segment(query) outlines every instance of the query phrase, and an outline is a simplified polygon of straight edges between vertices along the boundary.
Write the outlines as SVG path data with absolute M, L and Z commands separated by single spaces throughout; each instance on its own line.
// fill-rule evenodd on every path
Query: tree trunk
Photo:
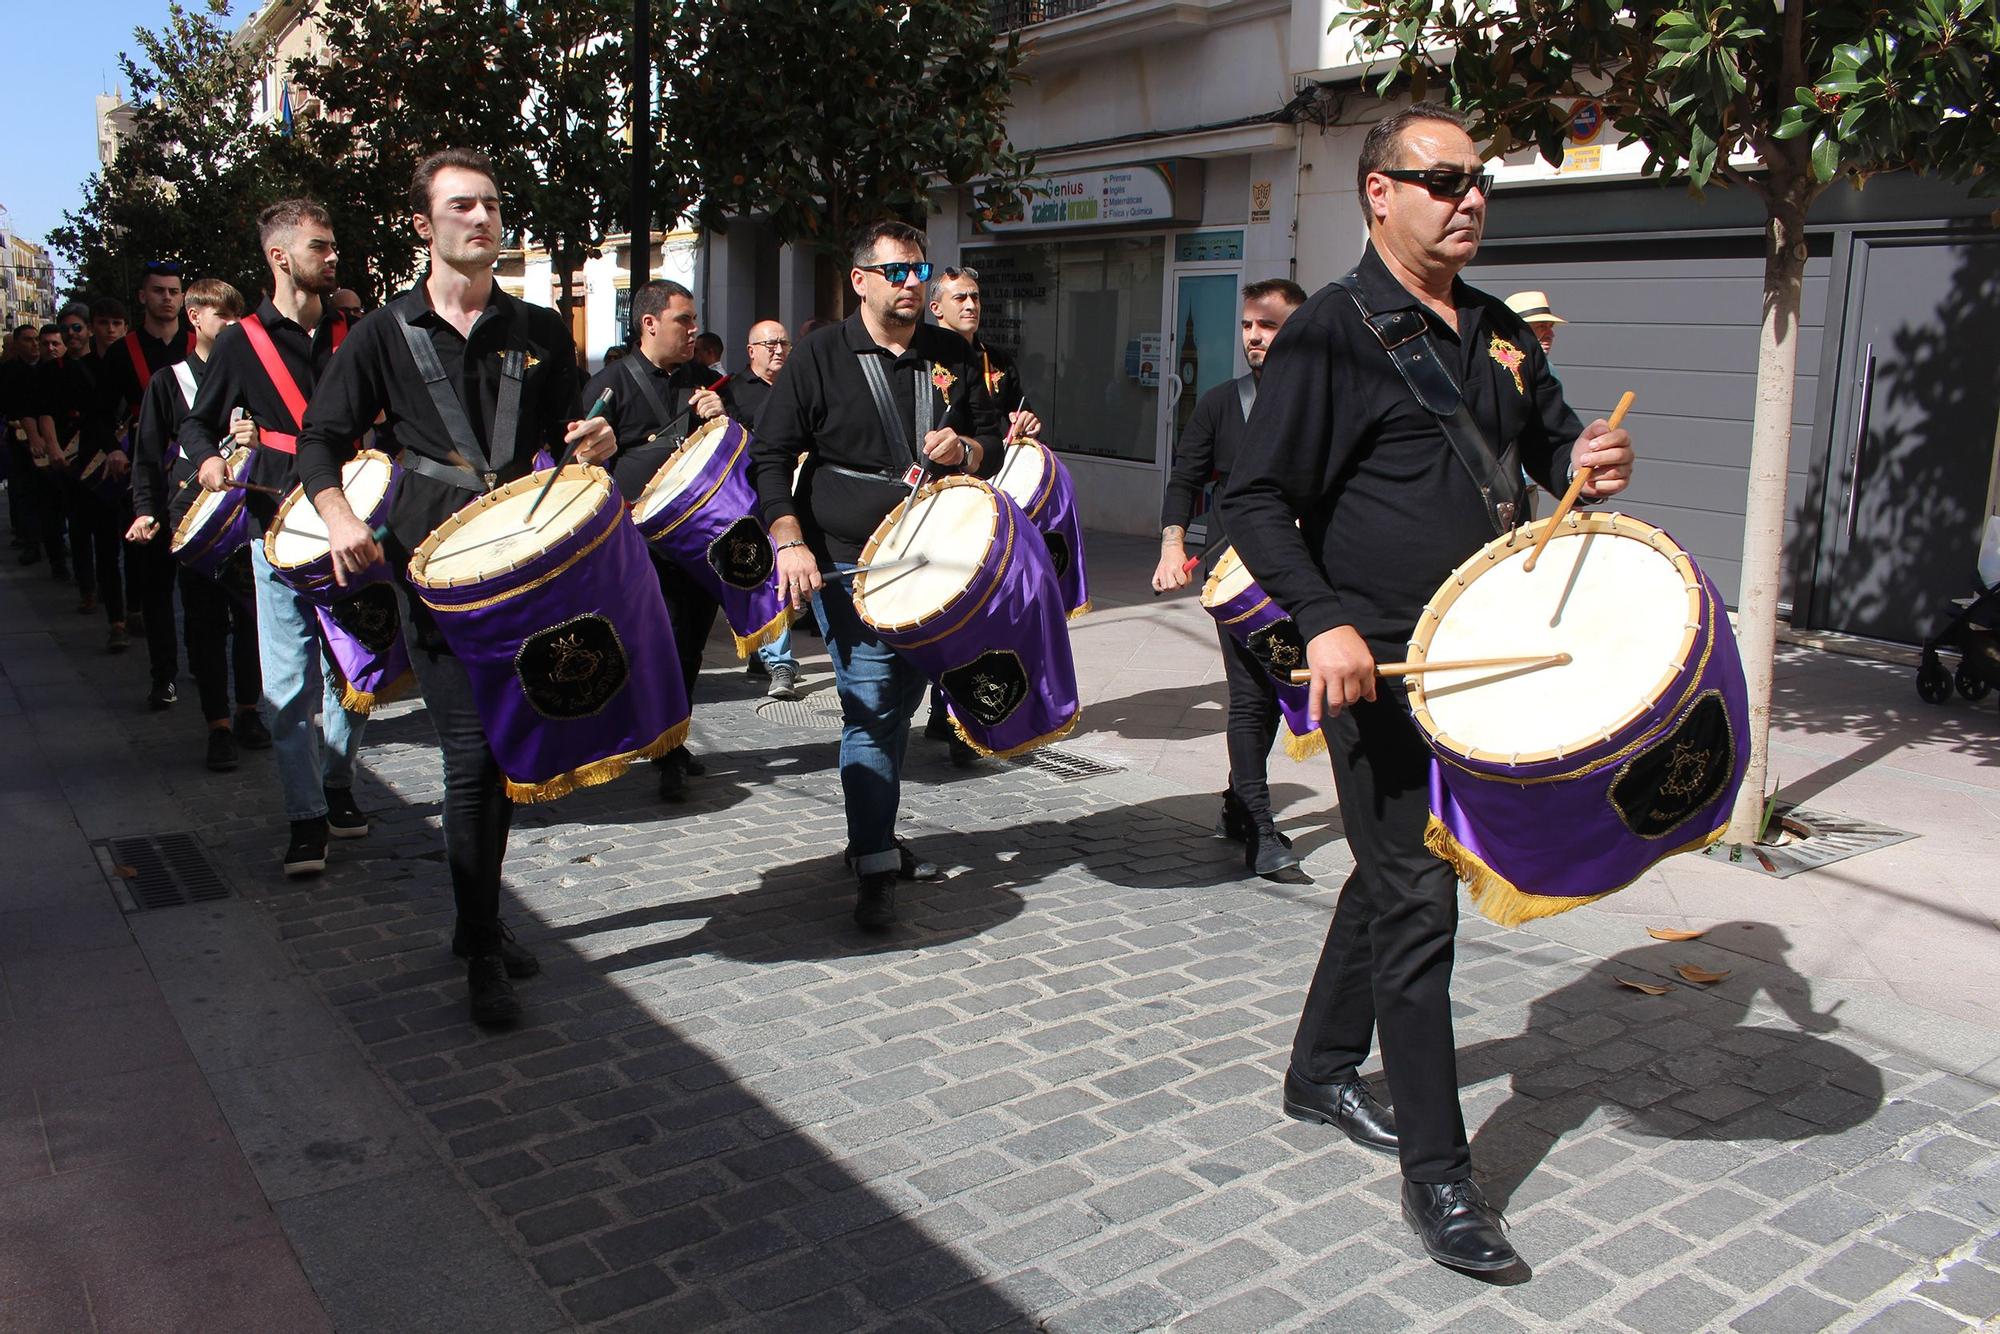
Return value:
M 1764 811 L 1778 600 L 1783 570 L 1787 475 L 1791 440 L 1802 282 L 1806 263 L 1805 214 L 1811 192 L 1810 179 L 1781 180 L 1774 177 L 1769 185 L 1764 282 L 1764 315 L 1759 336 L 1756 399 L 1751 442 L 1737 630 L 1749 697 L 1750 762 L 1723 839 L 1738 846 L 1753 843 L 1759 831 Z

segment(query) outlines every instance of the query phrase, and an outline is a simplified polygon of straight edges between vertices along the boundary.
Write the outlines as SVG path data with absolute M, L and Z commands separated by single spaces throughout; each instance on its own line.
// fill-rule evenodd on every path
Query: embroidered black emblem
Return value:
M 329 617 L 371 654 L 380 655 L 392 646 L 400 630 L 400 615 L 397 596 L 392 585 L 378 582 L 333 603 L 327 609 Z
M 989 650 L 970 662 L 944 672 L 940 682 L 953 704 L 984 726 L 996 726 L 1012 714 L 1027 697 L 1029 687 L 1026 672 L 1018 655 L 1008 650 Z
M 1722 795 L 1734 770 L 1735 746 L 1726 709 L 1719 692 L 1705 692 L 1666 736 L 1626 764 L 1609 791 L 1609 800 L 1628 828 L 1641 837 L 1652 839 L 1667 836 Z
M 534 633 L 525 640 L 515 655 L 515 670 L 528 702 L 544 717 L 563 720 L 593 716 L 623 688 L 629 677 L 629 661 L 614 626 L 601 615 L 585 614 Z
M 1044 531 L 1043 536 L 1058 578 L 1065 576 L 1069 571 L 1072 557 L 1068 543 L 1060 533 L 1053 531 Z
M 1291 685 L 1291 672 L 1305 667 L 1304 644 L 1294 623 L 1288 617 L 1250 633 L 1246 645 L 1247 649 L 1278 684 Z
M 745 516 L 716 537 L 708 547 L 707 560 L 724 583 L 746 591 L 760 588 L 770 577 L 774 568 L 774 553 L 762 525 L 755 517 Z

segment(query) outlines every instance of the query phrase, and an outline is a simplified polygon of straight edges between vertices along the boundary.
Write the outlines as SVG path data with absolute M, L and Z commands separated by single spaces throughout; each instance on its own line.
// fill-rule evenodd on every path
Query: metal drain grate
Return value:
M 1043 748 L 1014 759 L 1015 764 L 1031 767 L 1052 775 L 1059 781 L 1070 782 L 1111 775 L 1122 771 L 1121 767 L 1072 752 L 1051 748 Z
M 1803 807 L 1780 806 L 1776 816 L 1786 836 L 1782 844 L 1744 849 L 1718 843 L 1703 850 L 1703 855 L 1777 878 L 1784 878 L 1917 837 L 1913 834 L 1849 816 L 1816 812 Z
M 199 843 L 188 833 L 175 833 L 110 839 L 98 844 L 100 862 L 127 912 L 138 912 L 230 898 L 232 889 L 219 877 Z
M 757 705 L 755 710 L 760 720 L 797 728 L 820 731 L 839 731 L 842 726 L 842 717 L 837 700 L 822 703 L 820 695 L 798 700 L 767 700 Z

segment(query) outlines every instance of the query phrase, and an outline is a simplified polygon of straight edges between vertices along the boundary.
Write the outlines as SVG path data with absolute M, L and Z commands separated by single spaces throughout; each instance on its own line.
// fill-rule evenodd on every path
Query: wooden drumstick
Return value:
M 1524 571 L 1532 572 L 1542 552 L 1562 520 L 1574 506 L 1593 472 L 1592 466 L 1578 468 L 1558 506 L 1523 565 Z M 1634 401 L 1636 394 L 1628 389 L 1622 396 L 1608 421 L 1609 428 L 1616 431 Z
M 561 458 L 557 459 L 550 477 L 538 493 L 523 521 L 524 527 L 531 523 L 536 512 L 575 451 L 577 442 L 571 442 L 566 445 Z M 604 410 L 613 398 L 613 389 L 608 385 L 601 393 L 583 420 L 588 421 L 602 416 Z
M 820 572 L 823 581 L 847 579 L 866 573 L 872 573 L 906 567 L 921 568 L 929 563 L 929 557 L 921 552 L 913 555 L 890 560 L 877 561 L 847 570 L 824 570 Z
M 1552 654 L 1509 656 L 1449 661 L 1408 661 L 1376 664 L 1375 671 L 1379 676 L 1398 677 L 1445 671 L 1485 669 L 1507 667 L 1531 667 L 1567 665 L 1574 660 L 1567 651 Z M 1291 673 L 1291 683 L 1295 685 L 1310 684 L 1311 671 L 1296 670 Z

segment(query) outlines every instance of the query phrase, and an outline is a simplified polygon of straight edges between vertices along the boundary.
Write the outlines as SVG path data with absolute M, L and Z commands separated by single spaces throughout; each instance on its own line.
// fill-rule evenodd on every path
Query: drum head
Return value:
M 1023 441 L 1008 447 L 1000 470 L 992 480 L 992 484 L 1007 495 L 1026 511 L 1038 501 L 1045 486 L 1050 462 L 1044 447 L 1032 441 Z
M 681 445 L 647 484 L 633 507 L 635 520 L 644 523 L 706 474 L 709 464 L 727 439 L 726 428 L 730 419 L 719 417 L 705 423 Z
M 1222 606 L 1239 596 L 1249 588 L 1254 580 L 1232 546 L 1225 549 L 1213 567 L 1201 590 L 1200 599 L 1202 607 L 1211 609 Z
M 327 529 L 315 506 L 304 496 L 302 488 L 295 488 L 282 504 L 267 542 L 266 557 L 275 568 L 292 570 L 329 552 Z M 360 453 L 342 467 L 342 489 L 354 513 L 365 519 L 374 514 L 386 496 L 393 478 L 393 468 L 387 456 L 372 450 Z
M 853 582 L 857 611 L 872 625 L 889 628 L 917 625 L 944 608 L 970 586 L 999 530 L 999 506 L 986 486 L 968 479 L 951 479 L 920 492 L 900 525 L 896 523 L 901 506 L 885 518 L 863 553 L 863 564 L 885 563 L 924 555 L 926 564 L 858 575 Z
M 233 488 L 217 492 L 201 490 L 185 511 L 172 539 L 170 548 L 175 554 L 184 549 L 215 517 L 220 506 L 241 504 L 244 492 Z M 239 479 L 243 477 L 252 452 L 246 449 L 232 450 L 225 460 L 225 475 Z
M 1528 669 L 1481 669 L 1416 677 L 1411 696 L 1420 720 L 1446 748 L 1471 757 L 1523 762 L 1576 754 L 1619 730 L 1677 680 L 1703 616 L 1701 584 L 1685 554 L 1660 530 L 1624 516 L 1591 513 L 1550 540 L 1533 572 L 1523 569 L 1531 541 L 1498 539 L 1448 580 L 1421 620 L 1412 653 L 1433 661 L 1568 652 L 1570 664 Z
M 610 475 L 599 469 L 570 465 L 554 483 L 530 525 L 525 520 L 547 478 L 545 474 L 525 476 L 475 501 L 435 531 L 413 555 L 410 570 L 413 582 L 438 589 L 479 581 L 511 570 L 575 533 L 599 509 L 611 489 Z

